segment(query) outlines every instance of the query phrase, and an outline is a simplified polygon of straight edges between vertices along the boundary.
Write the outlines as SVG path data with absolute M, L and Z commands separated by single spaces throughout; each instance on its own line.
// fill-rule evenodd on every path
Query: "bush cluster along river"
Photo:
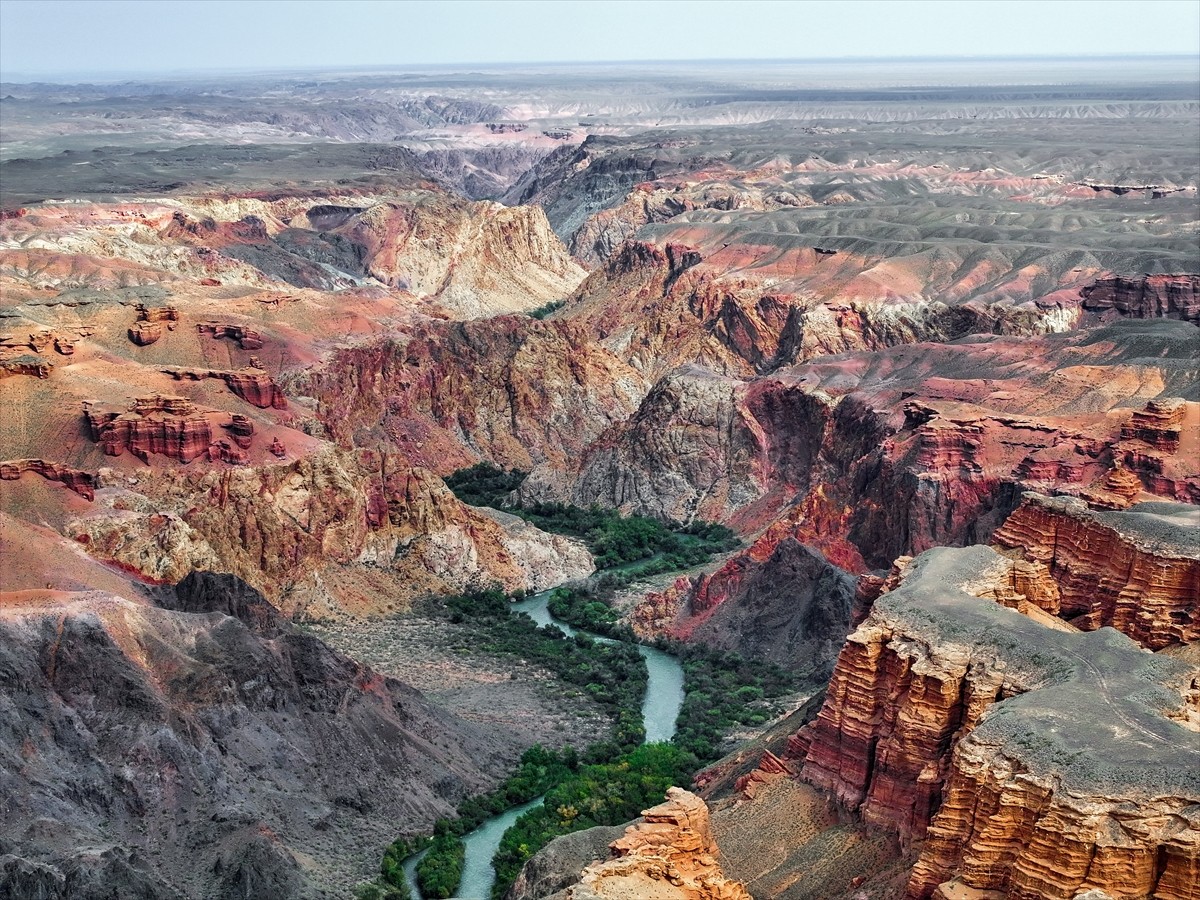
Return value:
M 642 716 L 647 742 L 669 741 L 675 733 L 677 718 L 684 698 L 682 665 L 675 657 L 651 647 L 638 644 L 638 649 L 647 664 L 648 684 L 642 707 Z M 491 863 L 504 833 L 520 815 L 543 802 L 541 797 L 491 818 L 464 837 L 466 856 L 462 880 L 455 897 L 464 900 L 489 900 L 495 876 Z M 570 636 L 580 631 L 552 616 L 547 607 L 549 591 L 513 604 L 513 610 L 530 616 L 539 626 L 554 625 Z M 409 858 L 404 867 L 406 878 L 414 898 L 421 898 L 414 872 L 422 854 Z M 582 631 L 599 642 L 614 643 L 613 639 Z

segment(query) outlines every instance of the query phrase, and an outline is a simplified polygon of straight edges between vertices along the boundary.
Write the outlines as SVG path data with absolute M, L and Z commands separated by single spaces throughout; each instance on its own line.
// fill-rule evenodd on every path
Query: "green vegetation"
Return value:
M 646 667 L 630 632 L 607 603 L 617 588 L 637 578 L 694 566 L 738 545 L 735 534 L 723 526 L 705 523 L 682 526 L 594 507 L 588 509 L 557 503 L 514 508 L 506 503 L 527 475 L 481 463 L 447 477 L 446 482 L 466 504 L 504 508 L 547 531 L 575 537 L 587 543 L 602 573 L 587 585 L 555 589 L 547 605 L 554 616 L 579 627 L 618 639 L 619 643 L 601 643 L 581 633 L 569 638 L 557 627 L 538 628 L 528 616 L 512 614 L 510 599 L 498 588 L 469 592 L 441 601 L 436 611 L 464 629 L 464 648 L 514 657 L 542 666 L 606 706 L 616 721 L 613 740 L 590 747 L 582 756 L 569 748 L 558 752 L 535 746 L 524 754 L 519 769 L 494 792 L 462 801 L 457 820 L 439 820 L 434 837 L 397 841 L 386 851 L 381 869 L 386 884 L 403 884 L 402 860 L 427 846 L 428 851 L 418 867 L 418 879 L 425 897 L 450 897 L 458 887 L 463 859 L 462 836 L 496 814 L 545 794 L 544 804 L 523 814 L 504 836 L 494 862 L 497 874 L 494 897 L 502 896 L 526 860 L 556 836 L 602 824 L 618 824 L 636 817 L 643 808 L 660 802 L 668 786 L 686 782 L 700 764 L 715 758 L 723 736 L 735 725 L 765 722 L 765 698 L 779 696 L 791 686 L 785 673 L 773 666 L 751 665 L 737 656 L 683 645 L 662 647 L 684 659 L 685 699 L 674 743 L 645 745 L 641 709 L 647 681 Z
M 738 725 L 757 726 L 764 724 L 774 715 L 767 700 L 783 696 L 796 688 L 794 680 L 786 671 L 773 663 L 747 660 L 736 653 L 724 653 L 701 645 L 659 641 L 659 648 L 680 658 L 683 667 L 685 698 L 677 720 L 677 730 L 672 742 L 705 763 L 715 760 L 722 754 L 721 745 L 726 735 Z
M 594 506 L 588 509 L 559 503 L 540 503 L 525 507 L 507 506 L 508 496 L 521 485 L 527 473 L 516 469 L 506 472 L 485 461 L 447 476 L 446 483 L 462 501 L 474 505 L 501 508 L 525 519 L 543 530 L 577 538 L 586 543 L 594 556 L 599 570 L 614 570 L 627 580 L 687 568 L 707 561 L 713 554 L 734 549 L 739 545 L 736 535 L 724 525 L 700 522 L 684 526 L 642 516 L 624 516 L 615 511 Z
M 482 461 L 471 467 L 459 470 L 446 478 L 445 482 L 462 502 L 475 506 L 489 506 L 497 508 L 506 508 L 506 501 L 509 494 L 518 488 L 527 476 L 526 472 L 516 469 L 505 471 Z
M 410 856 L 426 848 L 431 842 L 431 836 L 418 836 L 407 838 L 400 838 L 395 841 L 385 850 L 381 864 L 381 880 L 389 887 L 398 891 L 403 895 L 399 900 L 410 900 L 410 892 L 403 871 L 403 863 Z
M 464 625 L 468 633 L 470 648 L 484 652 L 513 656 L 544 667 L 566 682 L 577 686 L 608 710 L 616 721 L 614 737 L 616 752 L 636 746 L 644 739 L 641 706 L 648 679 L 645 663 L 634 645 L 626 643 L 611 644 L 598 642 L 583 634 L 568 638 L 558 627 L 539 628 L 528 616 L 512 614 L 508 597 L 498 587 L 457 596 L 445 601 L 445 610 L 451 622 Z
M 427 852 L 416 867 L 417 882 L 423 898 L 427 900 L 444 900 L 453 896 L 460 884 L 465 860 L 465 844 L 458 834 L 454 833 L 448 820 L 440 820 L 435 829 L 435 834 Z
M 440 603 L 437 611 L 464 629 L 464 645 L 485 652 L 516 657 L 549 669 L 566 682 L 576 685 L 608 710 L 615 720 L 614 739 L 589 747 L 582 762 L 591 763 L 610 759 L 641 744 L 645 735 L 640 709 L 647 683 L 646 664 L 632 643 L 601 643 L 583 634 L 569 638 L 557 627 L 540 628 L 528 616 L 513 614 L 509 597 L 496 587 L 453 596 Z M 386 849 L 381 864 L 382 881 L 391 886 L 404 887 L 403 861 L 412 854 L 429 847 L 416 872 L 425 898 L 451 897 L 461 878 L 463 847 L 461 837 L 492 816 L 542 795 L 571 775 L 582 761 L 574 748 L 555 752 L 535 745 L 523 754 L 519 769 L 492 793 L 463 800 L 458 809 L 458 819 L 437 821 L 433 837 L 400 838 Z
M 584 586 L 554 588 L 548 599 L 547 609 L 554 617 L 576 627 L 621 640 L 635 641 L 636 637 L 629 627 L 619 622 L 619 615 L 603 600 L 611 591 Z
M 355 900 L 413 900 L 407 885 L 402 881 L 398 886 L 389 883 L 381 884 L 370 882 L 358 885 L 354 890 Z
M 496 872 L 492 898 L 502 897 L 516 877 L 525 861 L 555 837 L 599 825 L 616 825 L 637 817 L 643 809 L 661 802 L 667 788 L 674 784 L 687 783 L 698 762 L 695 757 L 670 744 L 646 744 L 609 761 L 584 766 L 548 792 L 542 805 L 526 812 L 505 832 L 493 861 Z
M 564 307 L 566 302 L 565 300 L 549 301 L 541 306 L 529 312 L 528 315 L 533 318 L 541 320 L 545 318 L 555 311 Z

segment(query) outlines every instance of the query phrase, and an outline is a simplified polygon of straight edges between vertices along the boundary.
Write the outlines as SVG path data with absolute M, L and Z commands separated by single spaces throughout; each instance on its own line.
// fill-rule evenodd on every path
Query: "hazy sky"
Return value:
M 1200 3 L 1195 0 L 771 0 L 315 0 L 0 0 L 0 77 L 15 80 L 79 73 L 143 73 L 216 69 L 291 68 L 576 60 L 758 59 L 863 56 L 1157 54 L 1200 54 Z

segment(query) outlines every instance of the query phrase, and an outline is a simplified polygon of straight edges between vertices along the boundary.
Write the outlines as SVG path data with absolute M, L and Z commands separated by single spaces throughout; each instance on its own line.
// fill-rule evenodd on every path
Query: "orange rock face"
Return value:
M 1039 606 L 1087 631 L 1111 625 L 1151 650 L 1200 639 L 1200 553 L 1187 532 L 1200 526 L 1200 512 L 1181 504 L 1141 503 L 1124 512 L 1098 512 L 1077 500 L 1027 494 L 1022 504 L 993 536 L 994 546 L 1044 568 L 1057 586 L 1056 596 L 1046 598 Z
M 18 375 L 22 375 L 42 379 L 49 377 L 54 366 L 52 362 L 36 355 L 30 354 L 22 354 L 0 360 L 0 378 Z
M 700 798 L 680 788 L 668 789 L 666 802 L 643 812 L 644 820 L 628 827 L 624 836 L 611 843 L 612 859 L 587 866 L 582 873 L 580 883 L 564 891 L 565 900 L 619 900 L 635 897 L 653 897 L 659 900 L 751 900 L 751 896 L 741 884 L 726 878 L 717 860 L 718 848 L 711 831 L 707 806 Z
M 846 641 L 820 714 L 789 748 L 785 766 L 802 753 L 802 778 L 827 790 L 867 821 L 898 832 L 920 850 L 906 895 L 911 898 L 968 896 L 955 890 L 994 891 L 1011 898 L 1069 897 L 1093 887 L 1120 896 L 1190 897 L 1200 851 L 1200 823 L 1184 811 L 1200 798 L 1200 738 L 1175 720 L 1195 715 L 1191 666 L 1150 656 L 1113 630 L 1087 634 L 1047 626 L 985 598 L 1008 593 L 1020 579 L 1018 565 L 984 547 L 927 552 L 901 572 L 899 586 L 878 599 L 869 617 Z M 1144 765 L 1148 752 L 1157 760 L 1152 768 Z
M 200 333 L 209 334 L 215 339 L 228 338 L 237 342 L 243 350 L 252 350 L 261 349 L 264 343 L 261 334 L 257 331 L 238 324 L 209 323 L 198 323 L 197 328 Z
M 1129 423 L 1121 428 L 1121 440 L 1140 440 L 1161 451 L 1172 453 L 1179 451 L 1186 413 L 1186 403 L 1180 398 L 1164 398 L 1150 401 L 1143 410 L 1134 413 Z

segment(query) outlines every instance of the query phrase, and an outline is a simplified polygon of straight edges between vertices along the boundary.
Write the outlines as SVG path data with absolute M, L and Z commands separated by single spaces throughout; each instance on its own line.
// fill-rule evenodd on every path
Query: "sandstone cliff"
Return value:
M 1120 894 L 1136 883 L 1135 896 L 1186 897 L 1194 885 L 1200 835 L 1188 810 L 1200 799 L 1200 737 L 1183 725 L 1194 719 L 1193 667 L 1149 655 L 1111 628 L 1090 634 L 1052 628 L 982 597 L 1001 591 L 1012 582 L 1015 563 L 985 548 L 928 551 L 904 569 L 900 586 L 879 598 L 867 620 L 846 640 L 819 718 L 796 737 L 789 754 L 803 759 L 802 778 L 830 792 L 864 820 L 898 832 L 907 841 L 924 841 L 908 889 L 909 898 L 956 897 L 956 886 L 1021 898 L 1074 896 L 1076 891 L 1096 888 Z M 1155 767 L 1144 766 L 1147 753 L 1155 755 Z
M 50 461 L 38 459 L 22 459 L 0 462 L 0 480 L 17 480 L 26 472 L 33 472 L 50 481 L 60 482 L 69 489 L 88 500 L 94 500 L 96 483 L 96 474 L 78 470 Z
M 1183 504 L 1159 502 L 1139 503 L 1124 511 L 1095 511 L 1079 500 L 1025 494 L 1022 504 L 993 535 L 993 545 L 1005 552 L 1034 564 L 1047 578 L 1049 589 L 1031 597 L 1041 608 L 1088 632 L 1109 625 L 1154 651 L 1173 644 L 1193 642 L 1200 636 L 1200 510 Z
M 1138 278 L 1117 276 L 1100 279 L 1082 290 L 1083 306 L 1088 309 L 1101 311 L 1112 309 L 1124 315 L 1139 318 L 1170 317 L 1200 323 L 1200 274 L 1172 274 L 1168 275 L 1149 275 Z
M 741 884 L 725 877 L 718 860 L 719 851 L 710 829 L 708 810 L 703 800 L 680 788 L 669 788 L 666 802 L 643 812 L 643 819 L 629 826 L 623 836 L 611 843 L 611 859 L 586 866 L 578 883 L 554 895 L 555 900 L 616 900 L 635 897 L 663 900 L 750 900 L 750 895 Z

